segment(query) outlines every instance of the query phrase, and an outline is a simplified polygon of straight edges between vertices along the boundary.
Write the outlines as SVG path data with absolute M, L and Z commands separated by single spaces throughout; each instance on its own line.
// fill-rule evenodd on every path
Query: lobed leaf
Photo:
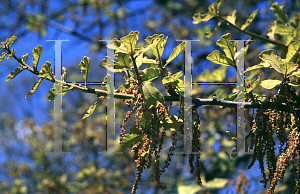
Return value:
M 235 13 L 236 15 L 236 9 L 234 9 L 234 10 L 230 12 L 228 16 L 226 18 L 229 22 L 235 25 L 236 17 Z
M 90 63 L 90 58 L 86 56 L 84 56 L 83 61 L 80 62 L 79 66 L 81 70 L 81 72 L 85 73 L 84 74 L 83 77 L 85 81 L 86 84 L 87 80 L 88 74 Z
M 11 59 L 13 56 L 15 52 L 15 49 L 13 48 L 12 47 L 11 54 L 10 53 L 8 57 L 7 55 L 7 59 Z
M 281 64 L 283 64 L 282 60 L 281 59 L 281 58 L 276 55 L 276 51 L 273 49 L 269 49 L 264 51 L 259 54 L 259 57 L 263 62 L 268 63 L 270 64 L 272 68 L 274 68 L 277 72 L 282 73 L 280 67 Z
M 49 95 L 47 98 L 50 100 L 48 101 L 53 101 L 55 98 L 55 88 L 51 88 L 49 92 L 48 91 Z
M 208 7 L 209 12 L 208 10 L 208 13 L 204 14 L 199 14 L 201 13 L 194 14 L 193 19 L 193 24 L 199 24 L 201 22 L 206 22 L 212 18 L 216 16 L 216 11 L 214 3 L 212 4 Z
M 254 10 L 256 11 L 253 11 L 247 20 L 245 24 L 241 26 L 241 30 L 244 30 L 252 23 L 256 16 L 258 11 L 258 9 Z
M 127 50 L 128 51 L 132 53 L 134 52 L 137 40 L 139 39 L 139 32 L 137 31 L 133 32 L 131 32 L 126 36 L 122 38 L 121 39 L 122 43 L 126 46 Z
M 52 71 L 53 67 L 51 67 L 51 64 L 48 60 L 42 67 L 41 71 L 40 71 L 38 76 L 45 79 L 50 79 L 48 80 L 54 79 L 53 77 L 53 73 Z
M 155 39 L 159 39 L 159 41 L 155 46 L 151 48 L 153 55 L 154 55 L 159 58 L 162 56 L 164 49 L 164 47 L 167 41 L 168 37 L 167 36 L 164 40 L 164 34 L 159 34 L 161 35 L 155 34 L 152 36 L 148 36 L 145 40 L 148 45 L 151 45 Z
M 41 45 L 37 46 L 37 48 L 34 48 L 32 52 L 33 56 L 33 63 L 37 68 L 37 66 L 39 62 L 39 61 L 42 51 L 43 50 Z
M 284 8 L 283 4 L 282 6 L 279 6 L 278 2 L 274 3 L 273 3 L 270 9 L 270 10 L 273 14 L 277 16 L 277 18 L 280 22 L 284 23 L 284 24 L 288 22 L 288 17 L 286 13 L 284 12 Z
M 29 92 L 25 97 L 26 98 L 30 96 L 36 91 L 40 84 L 42 80 L 40 77 L 39 80 L 36 82 L 34 84 L 32 88 Z
M 262 68 L 268 68 L 272 66 L 270 64 L 266 62 L 263 62 L 257 65 L 251 66 L 253 67 L 248 67 L 245 72 L 245 73 L 250 71 Z
M 8 53 L 4 52 L 3 52 L 0 57 L 0 62 L 5 58 Z
M 127 54 L 128 52 L 126 46 L 120 41 L 115 38 L 110 42 L 109 42 L 107 46 L 106 46 L 107 48 L 115 50 L 115 53 L 123 53 Z
M 234 60 L 234 55 L 233 46 L 231 42 L 230 41 L 231 34 L 229 33 L 228 33 L 224 35 L 215 43 L 222 48 L 225 53 L 226 56 L 232 60 Z
M 7 81 L 5 82 L 9 81 L 14 78 L 20 73 L 24 70 L 23 69 L 22 66 L 19 66 L 19 67 L 15 69 L 15 71 L 10 73 L 7 77 L 5 81 Z

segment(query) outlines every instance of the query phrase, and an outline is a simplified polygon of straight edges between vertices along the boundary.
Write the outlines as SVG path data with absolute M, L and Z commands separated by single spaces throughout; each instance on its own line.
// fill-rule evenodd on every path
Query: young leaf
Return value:
M 66 68 L 64 67 L 61 68 L 63 69 L 62 80 L 64 82 L 66 82 L 67 76 Z
M 290 62 L 299 50 L 300 48 L 300 39 L 298 39 L 297 42 L 293 43 L 295 44 L 290 44 L 288 47 L 288 53 L 287 51 L 285 62 Z
M 85 56 L 84 57 L 83 61 L 80 62 L 79 66 L 81 70 L 81 72 L 85 73 L 84 74 L 83 77 L 85 81 L 86 84 L 87 80 L 88 74 L 90 63 L 90 58 Z
M 82 120 L 92 115 L 95 110 L 97 106 L 98 100 L 94 103 L 94 104 L 90 106 L 87 112 L 88 113 L 84 115 L 82 119 Z
M 219 27 L 220 26 L 222 22 L 218 22 L 218 23 L 210 32 L 206 32 L 205 35 L 207 38 L 210 38 Z
M 15 72 L 11 72 L 7 77 L 5 81 L 7 81 L 5 82 L 9 81 L 15 77 L 20 73 L 24 70 L 23 69 L 22 66 L 19 66 L 19 67 L 15 69 Z
M 159 41 L 155 46 L 151 48 L 153 55 L 154 55 L 159 58 L 160 57 L 162 56 L 165 44 L 166 44 L 168 38 L 167 36 L 164 40 L 164 34 L 157 35 L 159 34 L 155 34 L 152 36 L 148 36 L 145 40 L 148 45 L 151 45 L 155 39 L 159 39 Z
M 280 68 L 280 64 L 283 64 L 282 60 L 276 55 L 276 51 L 272 49 L 271 49 L 263 51 L 259 55 L 259 57 L 262 61 L 270 64 L 272 68 L 274 68 L 277 72 L 282 73 Z
M 37 46 L 37 48 L 34 48 L 32 52 L 33 56 L 33 63 L 37 68 L 37 66 L 39 62 L 39 61 L 42 51 L 43 50 L 41 45 Z
M 148 45 L 145 45 L 147 46 L 141 48 L 141 49 L 136 50 L 134 56 L 135 57 L 139 56 L 148 51 L 156 46 L 157 46 L 157 45 L 160 41 L 160 39 L 156 38 L 154 39 L 152 39 L 152 43 Z
M 7 46 L 8 47 L 10 47 L 12 43 L 16 40 L 17 37 L 13 35 L 11 38 L 7 39 L 5 43 Z
M 29 92 L 25 97 L 26 98 L 30 96 L 36 91 L 42 80 L 41 78 L 37 81 L 39 82 L 35 82 L 32 88 Z
M 55 88 L 51 88 L 49 92 L 48 91 L 49 95 L 47 98 L 50 100 L 48 101 L 53 101 L 55 98 Z
M 163 85 L 164 84 L 172 83 L 178 81 L 178 79 L 182 76 L 182 72 L 180 71 L 181 72 L 177 72 L 176 74 L 169 76 L 165 77 L 162 81 Z
M 270 9 L 273 14 L 277 16 L 277 18 L 280 22 L 284 23 L 284 24 L 288 22 L 288 17 L 286 13 L 284 12 L 284 8 L 283 4 L 282 6 L 279 6 L 278 2 L 274 3 L 273 3 L 271 8 Z
M 0 57 L 0 62 L 5 58 L 8 53 L 4 52 L 3 52 Z
M 236 10 L 235 9 L 231 12 L 230 12 L 226 19 L 231 23 L 235 25 L 236 18 L 235 13 L 236 15 Z
M 165 66 L 175 59 L 185 48 L 186 44 L 187 43 L 183 42 L 175 48 L 174 49 L 170 55 L 168 60 L 166 62 Z
M 164 98 L 163 96 L 151 82 L 142 82 L 140 86 L 141 90 L 142 93 L 146 103 L 146 108 L 149 108 L 153 106 L 156 107 L 161 103 L 162 105 L 164 102 Z
M 228 33 L 224 35 L 215 43 L 222 48 L 225 53 L 226 56 L 232 60 L 234 60 L 234 53 L 232 43 L 230 41 L 231 34 L 229 33 Z
M 275 34 L 285 35 L 289 35 L 293 33 L 294 31 L 295 30 L 291 27 L 289 26 L 285 26 L 280 24 L 278 25 L 277 26 L 277 27 L 275 31 Z
M 130 32 L 129 35 L 125 36 L 126 37 L 121 38 L 122 43 L 126 46 L 127 50 L 128 51 L 132 53 L 133 51 L 134 53 L 136 43 L 139 38 L 139 32 L 137 31 L 133 32 Z
M 129 58 L 127 54 L 122 53 L 118 53 L 114 55 L 114 57 L 117 61 L 117 63 L 116 63 L 114 68 L 117 69 L 123 69 L 123 71 L 127 69 L 129 69 L 129 68 L 132 63 Z
M 291 73 L 291 72 L 296 70 L 298 66 L 298 65 L 291 62 L 287 62 L 285 63 L 280 65 L 280 68 L 281 70 L 284 75 L 285 76 L 286 76 Z
M 193 24 L 199 24 L 201 22 L 206 22 L 212 18 L 215 17 L 216 13 L 215 7 L 214 3 L 212 4 L 208 7 L 209 12 L 208 10 L 208 13 L 204 14 L 199 14 L 201 13 L 194 14 L 193 19 Z
M 261 86 L 264 88 L 269 89 L 271 89 L 280 84 L 282 81 L 278 80 L 272 80 L 268 79 L 270 80 L 265 80 L 261 82 Z
M 252 23 L 256 16 L 258 11 L 258 9 L 254 10 L 256 11 L 253 11 L 247 20 L 245 24 L 241 26 L 241 30 L 245 30 L 246 28 L 247 27 Z
M 46 79 L 50 79 L 49 80 L 53 79 L 53 73 L 52 71 L 53 67 L 51 67 L 51 64 L 48 60 L 42 67 L 41 71 L 39 73 L 39 77 Z
M 252 90 L 256 88 L 256 87 L 259 83 L 260 79 L 260 76 L 258 76 L 257 80 L 253 81 L 255 80 L 251 80 L 249 84 L 250 86 L 251 87 L 246 87 L 246 92 L 248 93 L 252 91 Z
M 7 55 L 7 59 L 11 59 L 13 56 L 15 52 L 15 49 L 13 48 L 12 47 L 11 54 L 10 53 L 8 57 Z
M 266 62 L 263 62 L 257 65 L 251 66 L 253 67 L 248 67 L 245 72 L 245 73 L 253 70 L 263 68 L 268 68 L 272 66 L 270 64 Z
M 159 70 L 157 69 L 151 68 L 147 68 L 143 70 L 144 76 L 142 77 L 142 81 L 151 81 L 156 78 L 159 77 Z
M 150 112 L 143 112 L 142 116 L 140 120 L 141 126 L 144 132 L 149 129 L 150 129 L 151 125 L 151 123 L 153 116 Z
M 217 64 L 228 66 L 233 66 L 233 61 L 229 58 L 228 57 L 223 55 L 220 51 L 214 50 L 216 51 L 214 51 L 210 54 L 207 57 L 207 59 Z
M 27 55 L 23 55 L 22 60 L 23 63 L 26 64 L 27 59 L 28 61 L 29 53 L 25 54 Z
M 128 52 L 126 46 L 120 41 L 114 38 L 111 42 L 110 41 L 106 47 L 107 47 L 107 48 L 115 50 L 115 53 L 123 53 L 127 54 Z
M 137 135 L 139 134 L 125 134 L 125 138 L 124 136 L 123 141 L 124 145 L 128 146 L 126 147 L 131 147 L 135 145 L 136 143 L 144 141 L 143 140 L 143 135 L 141 134 Z

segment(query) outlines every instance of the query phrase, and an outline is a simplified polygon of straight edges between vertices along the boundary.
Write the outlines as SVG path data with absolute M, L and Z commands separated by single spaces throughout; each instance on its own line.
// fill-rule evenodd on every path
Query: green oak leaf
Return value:
M 143 140 L 143 135 L 141 134 L 125 134 L 124 138 L 123 136 L 123 141 L 124 145 L 128 146 L 126 147 L 131 147 L 135 145 L 136 143 L 144 141 Z
M 142 82 L 140 86 L 141 90 L 142 93 L 146 103 L 146 108 L 149 108 L 153 106 L 156 107 L 161 103 L 162 105 L 164 102 L 164 98 L 163 96 L 151 82 Z
M 149 129 L 150 129 L 153 116 L 150 112 L 143 112 L 142 116 L 140 120 L 140 123 L 142 128 L 144 132 Z
M 236 9 L 234 9 L 234 10 L 230 12 L 228 16 L 226 18 L 229 22 L 235 25 L 236 17 L 235 13 L 236 15 Z
M 220 46 L 225 53 L 226 56 L 232 60 L 234 60 L 234 55 L 233 46 L 231 42 L 230 41 L 231 34 L 229 33 L 228 33 L 224 35 L 215 43 L 219 46 Z
M 286 13 L 284 12 L 284 8 L 283 4 L 282 6 L 279 6 L 278 2 L 274 3 L 273 3 L 270 9 L 270 10 L 273 14 L 277 16 L 277 18 L 280 22 L 284 23 L 284 24 L 288 22 L 288 17 Z
M 139 38 L 139 32 L 137 31 L 133 32 L 131 32 L 126 36 L 122 38 L 121 39 L 122 43 L 126 46 L 128 52 L 129 51 L 131 53 L 133 53 L 135 49 L 136 43 Z
M 95 110 L 97 106 L 98 100 L 94 103 L 94 104 L 90 106 L 87 112 L 83 117 L 82 120 L 92 115 Z
M 165 66 L 175 59 L 185 48 L 186 44 L 187 43 L 183 42 L 175 48 L 174 49 L 170 55 L 167 61 L 166 62 Z
M 0 57 L 0 62 L 5 58 L 8 53 L 4 52 L 3 51 Z
M 275 34 L 285 35 L 289 35 L 293 33 L 294 31 L 294 29 L 293 28 L 289 26 L 286 26 L 279 24 L 278 23 L 275 31 Z
M 288 53 L 287 51 L 285 62 L 290 62 L 299 50 L 300 48 L 300 39 L 299 39 L 294 43 L 289 45 L 288 48 Z
M 282 72 L 284 75 L 285 76 L 286 76 L 297 69 L 298 65 L 291 62 L 287 62 L 283 64 L 280 64 L 280 68 Z
M 222 100 L 230 101 L 234 101 L 237 97 L 237 92 L 235 92 L 229 95 L 225 98 Z
M 250 71 L 262 68 L 268 68 L 272 66 L 268 63 L 266 62 L 261 62 L 260 64 L 252 66 L 253 67 L 248 67 L 245 72 L 245 73 Z
M 151 68 L 147 68 L 142 71 L 144 75 L 142 78 L 142 81 L 149 81 L 147 82 L 151 81 L 156 78 L 159 77 L 159 70 L 157 69 Z
M 142 134 L 142 131 L 140 130 L 135 126 L 134 126 L 130 128 L 130 134 L 138 134 L 138 135 Z
M 164 40 L 164 34 L 159 34 L 161 35 L 155 34 L 152 36 L 148 36 L 145 40 L 148 45 L 151 45 L 152 44 L 154 40 L 159 39 L 159 41 L 155 46 L 151 48 L 153 55 L 154 55 L 159 58 L 162 56 L 164 49 L 164 47 L 167 41 L 168 37 L 167 36 Z
M 248 93 L 252 91 L 252 90 L 256 88 L 256 87 L 259 83 L 260 79 L 260 76 L 258 76 L 257 80 L 251 80 L 249 83 L 250 87 L 246 87 L 246 92 Z
M 86 84 L 87 80 L 88 74 L 90 63 L 90 58 L 86 56 L 84 56 L 83 61 L 80 62 L 79 66 L 81 70 L 81 72 L 85 73 L 84 74 L 83 77 L 85 81 Z
M 53 67 L 51 67 L 51 64 L 48 60 L 42 67 L 41 71 L 40 71 L 38 76 L 45 79 L 50 79 L 48 80 L 54 79 L 53 77 L 53 73 L 52 71 Z
M 50 100 L 48 101 L 53 101 L 55 98 L 55 88 L 51 88 L 49 92 L 48 91 L 49 95 L 47 98 Z
M 33 56 L 33 63 L 37 68 L 37 66 L 39 62 L 40 57 L 43 49 L 41 45 L 40 45 L 38 46 L 36 47 L 38 48 L 34 48 L 32 52 Z
M 13 48 L 12 47 L 11 54 L 10 53 L 8 57 L 7 55 L 7 59 L 11 59 L 13 56 L 15 52 L 15 49 Z
M 30 96 L 36 91 L 40 84 L 42 80 L 41 78 L 36 82 L 35 82 L 32 88 L 29 92 L 25 97 L 26 98 Z
M 15 71 L 10 73 L 7 77 L 5 81 L 7 81 L 5 82 L 9 81 L 14 78 L 20 73 L 24 70 L 23 69 L 22 66 L 19 66 L 19 67 L 15 69 Z
M 281 83 L 283 81 L 278 80 L 274 80 L 270 79 L 269 80 L 265 80 L 261 82 L 261 86 L 264 88 L 269 89 L 271 89 L 275 87 Z
M 212 18 L 216 16 L 216 11 L 214 3 L 212 4 L 208 7 L 209 12 L 208 10 L 208 13 L 204 14 L 202 14 L 198 13 L 194 14 L 193 19 L 193 24 L 199 24 L 201 22 L 206 22 Z
M 128 52 L 126 47 L 125 44 L 124 44 L 120 41 L 115 38 L 111 41 L 110 41 L 106 47 L 110 49 L 116 50 L 115 51 L 115 53 L 123 53 L 127 54 Z
M 214 50 L 216 51 L 214 51 L 206 57 L 209 60 L 215 63 L 216 64 L 218 64 L 228 66 L 234 66 L 232 61 L 230 57 L 229 59 L 228 57 L 223 55 L 220 51 Z
M 274 68 L 277 72 L 282 73 L 280 67 L 281 64 L 283 64 L 282 60 L 281 59 L 281 58 L 276 55 L 276 51 L 273 49 L 269 49 L 264 51 L 259 54 L 259 57 L 263 62 L 268 63 L 270 64 L 272 68 Z
M 247 20 L 244 25 L 241 26 L 241 30 L 244 30 L 252 23 L 256 16 L 258 11 L 258 9 L 254 10 L 256 11 L 253 11 Z

